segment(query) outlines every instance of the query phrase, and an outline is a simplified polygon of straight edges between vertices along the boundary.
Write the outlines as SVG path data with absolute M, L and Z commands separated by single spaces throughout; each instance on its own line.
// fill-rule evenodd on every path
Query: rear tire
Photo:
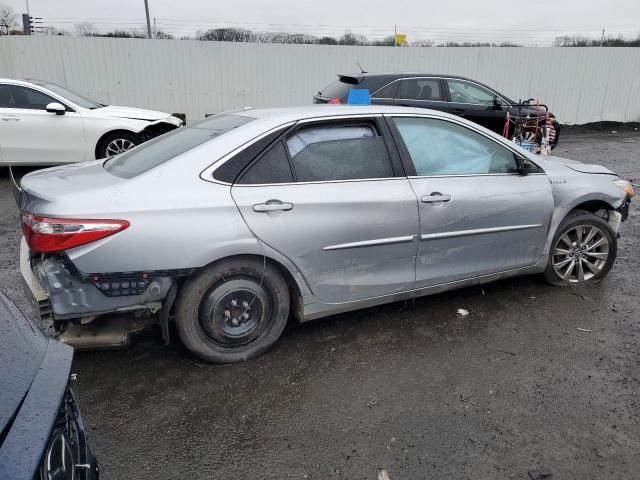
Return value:
M 207 268 L 188 279 L 181 290 L 176 307 L 176 323 L 180 338 L 187 348 L 203 360 L 213 363 L 227 363 L 243 361 L 260 355 L 269 349 L 280 336 L 287 322 L 289 311 L 289 293 L 286 282 L 274 266 L 259 260 L 247 259 L 226 260 Z
M 544 273 L 546 281 L 553 285 L 566 286 L 598 282 L 607 275 L 614 263 L 617 253 L 617 243 L 615 233 L 607 221 L 590 212 L 582 210 L 574 210 L 560 224 L 552 241 L 548 263 Z
M 117 131 L 105 135 L 99 142 L 96 148 L 96 159 L 108 158 L 109 157 L 126 151 L 142 143 L 140 138 L 136 135 L 130 132 L 121 131 Z

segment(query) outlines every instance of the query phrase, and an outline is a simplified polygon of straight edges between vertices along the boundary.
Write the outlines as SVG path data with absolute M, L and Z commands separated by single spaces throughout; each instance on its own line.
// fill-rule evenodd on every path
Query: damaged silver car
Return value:
M 396 107 L 317 106 L 292 109 L 243 110 L 214 116 L 151 141 L 112 158 L 34 172 L 23 177 L 19 194 L 24 234 L 20 268 L 40 313 L 51 317 L 62 340 L 83 345 L 121 343 L 145 321 L 159 321 L 167 341 L 170 321 L 175 321 L 181 339 L 192 352 L 210 362 L 237 362 L 262 354 L 279 338 L 289 317 L 302 322 L 342 312 L 540 271 L 552 285 L 599 281 L 607 274 L 615 261 L 619 226 L 627 217 L 633 187 L 606 168 L 557 158 L 535 156 L 479 125 L 442 112 Z

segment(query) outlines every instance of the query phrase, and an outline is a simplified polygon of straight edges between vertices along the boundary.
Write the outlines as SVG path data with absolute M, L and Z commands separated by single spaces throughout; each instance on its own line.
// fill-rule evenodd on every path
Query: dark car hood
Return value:
M 33 380 L 41 365 L 48 347 L 48 340 L 41 332 L 38 327 L 29 322 L 20 311 L 4 294 L 0 293 L 0 366 L 0 427 L 0 432 L 4 432 L 11 422 L 30 387 Z

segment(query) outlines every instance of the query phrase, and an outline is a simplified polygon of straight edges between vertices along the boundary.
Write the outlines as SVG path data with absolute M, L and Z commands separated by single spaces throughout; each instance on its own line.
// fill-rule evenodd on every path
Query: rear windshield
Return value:
M 343 98 L 347 96 L 350 89 L 355 85 L 348 83 L 344 82 L 341 80 L 337 80 L 328 86 L 321 92 L 320 92 L 323 97 L 332 98 Z
M 127 152 L 114 156 L 105 162 L 104 167 L 109 173 L 122 178 L 130 179 L 160 165 L 173 158 L 211 139 L 254 120 L 254 118 L 236 115 L 215 115 L 188 127 L 183 127 L 149 141 Z

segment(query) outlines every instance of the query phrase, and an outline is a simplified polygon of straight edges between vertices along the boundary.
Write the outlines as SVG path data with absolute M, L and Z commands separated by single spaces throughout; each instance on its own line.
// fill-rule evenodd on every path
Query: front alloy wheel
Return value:
M 561 279 L 573 283 L 588 281 L 600 273 L 606 264 L 609 256 L 609 242 L 606 236 L 598 227 L 591 225 L 579 225 L 570 229 L 557 240 L 553 250 L 553 267 L 556 273 Z
M 124 152 L 136 146 L 133 141 L 126 138 L 116 138 L 109 142 L 106 146 L 105 152 L 107 157 L 110 157 Z
M 616 236 L 609 223 L 604 219 L 590 212 L 579 210 L 574 210 L 561 223 L 554 237 L 545 276 L 548 282 L 555 285 L 571 285 L 602 280 L 611 268 L 615 260 L 617 251 Z

